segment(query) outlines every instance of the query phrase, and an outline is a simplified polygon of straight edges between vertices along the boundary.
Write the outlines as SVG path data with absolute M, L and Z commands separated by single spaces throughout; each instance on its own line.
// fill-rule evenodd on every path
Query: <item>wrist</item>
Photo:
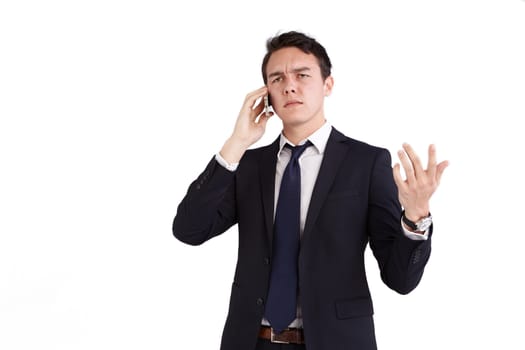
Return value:
M 430 215 L 430 210 L 427 208 L 422 208 L 424 209 L 419 209 L 415 210 L 411 209 L 404 209 L 403 212 L 404 217 L 405 217 L 411 221 L 416 222 Z
M 406 215 L 405 211 L 403 211 L 402 214 L 402 219 L 403 225 L 407 227 L 410 231 L 415 232 L 425 232 L 432 224 L 432 217 L 429 211 L 427 215 L 419 217 L 418 219 L 414 220 Z
M 234 163 L 238 163 L 242 157 L 244 153 L 249 146 L 246 146 L 242 141 L 237 139 L 231 136 L 224 144 L 222 148 L 219 153 L 223 159 L 229 163 L 233 164 Z

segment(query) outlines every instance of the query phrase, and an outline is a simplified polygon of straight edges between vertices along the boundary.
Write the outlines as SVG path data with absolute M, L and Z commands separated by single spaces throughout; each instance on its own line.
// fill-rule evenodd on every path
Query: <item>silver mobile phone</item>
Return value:
M 265 95 L 264 98 L 264 106 L 265 114 L 268 118 L 270 116 L 270 112 L 271 106 L 270 96 L 269 95 Z

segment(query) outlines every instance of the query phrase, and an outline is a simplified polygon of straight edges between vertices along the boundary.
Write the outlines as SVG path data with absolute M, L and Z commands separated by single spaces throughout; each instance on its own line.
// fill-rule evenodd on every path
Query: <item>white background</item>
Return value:
M 524 187 L 522 122 L 525 116 L 525 0 L 471 0 L 269 1 L 261 2 L 203 1 L 2 1 L 0 4 L 0 349 L 218 349 L 236 260 L 236 227 L 199 247 L 186 246 L 173 238 L 170 227 L 178 204 L 190 184 L 229 135 L 245 95 L 262 85 L 260 66 L 267 38 L 282 30 L 301 30 L 317 38 L 327 49 L 334 65 L 335 91 L 325 102 L 329 122 L 347 135 L 389 149 L 394 155 L 404 141 L 411 143 L 425 160 L 428 143 L 436 143 L 439 159 L 451 160 L 431 204 L 436 223 L 432 256 L 420 286 L 408 296 L 399 296 L 381 283 L 376 263 L 367 251 L 367 267 L 375 308 L 376 330 L 380 349 L 523 349 L 524 281 L 523 240 Z M 259 145 L 270 143 L 280 131 L 280 121 L 273 119 Z

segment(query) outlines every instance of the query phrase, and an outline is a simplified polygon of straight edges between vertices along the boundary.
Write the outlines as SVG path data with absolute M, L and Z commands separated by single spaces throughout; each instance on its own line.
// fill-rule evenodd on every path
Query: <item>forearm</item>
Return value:
M 238 163 L 247 149 L 251 145 L 233 136 L 227 139 L 219 153 L 222 158 L 227 162 L 231 164 L 234 163 Z
M 387 242 L 376 242 L 376 248 L 374 253 L 378 259 L 380 265 L 381 277 L 384 283 L 390 288 L 401 294 L 407 294 L 416 288 L 420 281 L 424 272 L 424 269 L 429 259 L 431 250 L 431 240 L 421 241 L 415 241 L 400 234 L 394 240 Z
M 236 223 L 236 215 L 234 201 L 234 181 L 235 173 L 230 171 L 219 165 L 215 159 L 212 159 L 206 168 L 190 186 L 185 196 L 178 206 L 177 213 L 173 222 L 173 233 L 176 238 L 183 242 L 193 245 L 201 244 L 213 237 L 222 233 Z

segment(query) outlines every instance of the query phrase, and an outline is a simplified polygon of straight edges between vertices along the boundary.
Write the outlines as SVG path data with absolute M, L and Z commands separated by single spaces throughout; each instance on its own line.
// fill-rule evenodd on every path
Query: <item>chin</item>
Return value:
M 284 124 L 288 126 L 301 126 L 307 124 L 308 124 L 309 120 L 308 119 L 300 118 L 289 118 L 287 119 L 282 119 L 283 123 Z
M 296 111 L 285 111 L 284 113 L 280 114 L 279 114 L 281 119 L 285 122 L 290 123 L 300 123 L 305 122 L 309 119 L 305 117 L 305 113 L 304 112 Z

